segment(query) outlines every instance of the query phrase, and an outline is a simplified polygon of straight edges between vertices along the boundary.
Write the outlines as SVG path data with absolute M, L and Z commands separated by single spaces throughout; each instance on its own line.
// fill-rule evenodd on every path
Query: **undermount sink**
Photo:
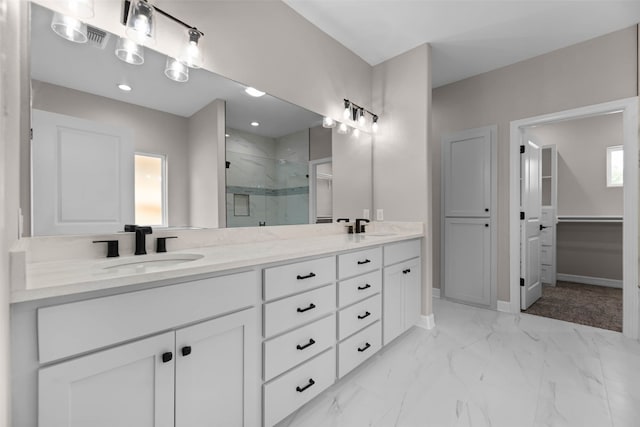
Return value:
M 103 266 L 101 270 L 123 272 L 135 272 L 146 271 L 150 269 L 163 268 L 170 267 L 176 265 L 193 261 L 203 258 L 203 255 L 197 254 L 155 254 L 151 255 L 141 256 L 141 259 L 129 257 L 125 259 L 109 261 L 107 265 Z

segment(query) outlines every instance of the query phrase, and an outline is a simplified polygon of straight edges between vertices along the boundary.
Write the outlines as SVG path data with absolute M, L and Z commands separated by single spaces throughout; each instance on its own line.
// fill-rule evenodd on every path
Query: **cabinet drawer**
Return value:
M 335 341 L 335 315 L 330 316 L 317 321 L 309 325 L 299 328 L 281 336 L 265 342 L 264 345 L 264 380 L 267 381 L 295 366 L 331 347 Z
M 381 347 L 382 330 L 380 321 L 376 322 L 360 332 L 349 338 L 339 344 L 338 352 L 339 361 L 338 365 L 339 379 L 377 352 Z
M 43 363 L 104 347 L 204 319 L 213 317 L 255 305 L 257 301 L 257 275 L 254 271 L 199 280 L 123 294 L 41 308 L 37 312 L 39 361 Z
M 270 427 L 277 423 L 313 398 L 334 383 L 336 376 L 336 364 L 335 349 L 333 348 L 268 384 L 264 384 L 264 425 Z
M 350 307 L 341 310 L 338 315 L 339 323 L 339 339 L 341 340 L 381 318 L 381 298 L 380 294 L 378 294 Z
M 335 281 L 336 275 L 336 266 L 335 257 L 322 258 L 264 269 L 264 299 L 269 300 L 308 290 Z
M 397 263 L 402 261 L 420 256 L 420 244 L 421 240 L 419 239 L 384 245 L 384 264 L 385 266 Z
M 366 250 L 344 254 L 338 256 L 338 264 L 339 278 L 345 278 L 368 272 L 380 268 L 381 264 L 382 252 L 381 248 L 374 248 Z
M 339 302 L 339 307 L 344 307 L 351 304 L 371 296 L 381 291 L 382 274 L 380 270 L 377 270 L 357 277 L 339 282 L 338 286 Z
M 266 338 L 321 317 L 334 311 L 336 306 L 336 302 L 335 285 L 331 285 L 313 290 L 264 305 L 264 337 Z

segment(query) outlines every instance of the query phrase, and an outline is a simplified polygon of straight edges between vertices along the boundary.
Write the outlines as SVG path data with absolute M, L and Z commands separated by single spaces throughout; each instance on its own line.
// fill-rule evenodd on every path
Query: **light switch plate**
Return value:
M 377 209 L 376 214 L 376 220 L 378 221 L 382 221 L 384 220 L 383 209 Z
M 369 219 L 370 212 L 369 209 L 364 209 L 363 212 L 363 218 L 368 219 Z

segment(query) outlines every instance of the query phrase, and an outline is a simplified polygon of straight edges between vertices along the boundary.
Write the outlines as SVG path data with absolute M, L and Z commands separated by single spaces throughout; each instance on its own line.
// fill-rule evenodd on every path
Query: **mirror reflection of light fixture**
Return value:
M 140 45 L 129 39 L 125 37 L 120 37 L 116 43 L 115 54 L 119 59 L 127 63 L 134 65 L 140 65 L 144 63 L 144 48 Z
M 155 19 L 153 6 L 144 0 L 133 0 L 129 6 L 129 11 L 126 22 L 126 33 L 129 38 L 140 45 L 150 45 L 155 43 Z
M 58 13 L 54 13 L 51 24 L 52 30 L 61 37 L 67 40 L 77 43 L 86 43 L 88 39 L 87 34 L 87 25 L 79 20 L 75 18 Z
M 360 130 L 358 128 L 354 128 L 353 132 L 352 133 L 353 136 L 357 138 L 360 136 Z
M 191 68 L 201 68 L 203 63 L 203 56 L 202 51 L 199 46 L 199 40 L 202 34 L 195 28 L 189 28 L 187 31 L 188 40 L 183 50 L 179 60 L 186 65 Z
M 165 75 L 170 79 L 174 81 L 182 83 L 188 81 L 189 77 L 189 68 L 185 65 L 176 59 L 171 57 L 167 57 L 165 69 Z
M 332 128 L 336 126 L 336 122 L 330 117 L 326 117 L 326 115 L 323 119 L 323 124 L 321 125 L 325 128 Z
M 343 117 L 346 119 L 350 119 L 351 117 L 351 105 L 349 101 L 345 99 L 344 102 L 344 108 Z
M 349 132 L 349 128 L 345 123 L 341 123 L 339 124 L 337 132 L 340 134 L 346 134 Z
M 68 9 L 71 15 L 77 18 L 82 19 L 92 18 L 94 15 L 94 4 L 93 0 L 68 0 L 67 5 L 68 5 Z

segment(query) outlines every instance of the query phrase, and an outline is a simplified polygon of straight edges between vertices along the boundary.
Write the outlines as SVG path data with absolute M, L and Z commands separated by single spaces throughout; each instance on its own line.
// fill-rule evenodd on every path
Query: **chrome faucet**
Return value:
M 136 239 L 135 244 L 135 255 L 146 255 L 146 234 L 152 234 L 152 228 L 149 226 L 125 225 L 124 230 L 126 232 L 135 232 Z

